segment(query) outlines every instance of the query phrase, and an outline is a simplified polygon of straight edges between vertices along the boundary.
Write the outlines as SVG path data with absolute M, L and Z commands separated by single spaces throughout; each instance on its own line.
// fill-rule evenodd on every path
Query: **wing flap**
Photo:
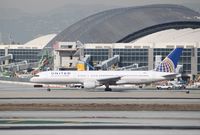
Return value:
M 168 74 L 163 76 L 163 77 L 168 78 L 174 78 L 179 74 L 173 73 L 172 74 Z
M 103 78 L 96 80 L 101 84 L 116 84 L 117 81 L 121 79 L 121 76 L 115 76 L 113 77 Z

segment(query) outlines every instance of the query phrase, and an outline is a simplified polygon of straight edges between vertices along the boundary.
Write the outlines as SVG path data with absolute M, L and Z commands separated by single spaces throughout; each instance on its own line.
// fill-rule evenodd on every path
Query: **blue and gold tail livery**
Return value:
M 155 70 L 161 72 L 175 72 L 175 70 L 177 66 L 177 64 L 182 53 L 183 48 L 175 48 L 161 63 L 157 66 Z

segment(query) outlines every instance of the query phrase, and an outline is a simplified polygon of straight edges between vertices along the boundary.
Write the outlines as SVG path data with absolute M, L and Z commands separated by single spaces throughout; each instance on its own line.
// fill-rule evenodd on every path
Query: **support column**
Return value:
M 9 55 L 8 54 L 8 48 L 5 48 L 5 56 Z M 9 64 L 9 60 L 5 60 L 5 65 L 8 65 Z
M 192 47 L 191 54 L 192 52 L 191 57 L 191 73 L 192 77 L 194 74 L 196 76 L 198 72 L 197 71 L 197 49 L 195 46 L 193 49 Z M 194 79 L 193 77 L 192 79 Z
M 154 57 L 153 52 L 153 48 L 149 48 L 148 51 L 148 70 L 152 70 L 153 68 L 153 63 L 154 63 L 153 59 Z

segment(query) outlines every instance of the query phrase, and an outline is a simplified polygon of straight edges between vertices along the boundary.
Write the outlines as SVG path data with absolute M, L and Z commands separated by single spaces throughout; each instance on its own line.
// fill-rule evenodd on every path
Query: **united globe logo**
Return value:
M 156 69 L 156 71 L 165 72 L 174 72 L 175 67 L 171 59 L 170 59 L 166 57 Z

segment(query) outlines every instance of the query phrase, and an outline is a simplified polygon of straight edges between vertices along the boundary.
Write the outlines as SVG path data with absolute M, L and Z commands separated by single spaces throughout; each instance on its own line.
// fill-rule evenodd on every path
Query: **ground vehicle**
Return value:
M 183 84 L 175 84 L 173 85 L 174 89 L 185 89 L 187 87 Z
M 184 89 L 187 87 L 183 84 L 169 84 L 167 85 L 159 85 L 155 87 L 158 89 Z
M 158 89 L 172 89 L 174 87 L 171 85 L 159 85 L 155 87 Z
M 186 84 L 184 82 L 170 81 L 169 84 L 173 86 L 174 89 L 185 89 L 186 88 Z

